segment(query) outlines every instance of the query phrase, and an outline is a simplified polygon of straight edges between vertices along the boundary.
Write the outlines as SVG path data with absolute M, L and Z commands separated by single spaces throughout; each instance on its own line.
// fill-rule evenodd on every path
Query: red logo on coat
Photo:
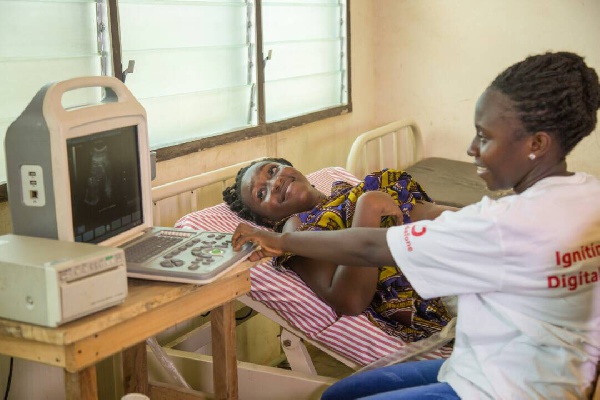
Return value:
M 415 225 L 412 225 L 411 234 L 416 237 L 424 235 L 426 232 L 426 227 L 419 227 Z M 417 229 L 421 228 L 420 229 L 420 230 Z

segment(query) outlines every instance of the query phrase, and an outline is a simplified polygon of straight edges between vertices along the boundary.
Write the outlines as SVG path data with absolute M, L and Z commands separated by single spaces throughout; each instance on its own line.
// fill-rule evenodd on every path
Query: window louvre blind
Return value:
M 120 0 L 119 5 L 123 61 L 135 60 L 135 72 L 128 75 L 125 83 L 147 110 L 150 144 L 152 148 L 184 142 L 241 128 L 256 124 L 256 111 L 252 112 L 255 80 L 253 71 L 254 45 L 252 4 L 245 1 L 232 1 Z
M 308 0 L 295 2 L 276 0 L 263 0 L 263 52 L 270 56 L 265 65 L 265 98 L 267 123 L 331 107 L 347 104 L 346 69 L 346 2 L 342 0 Z
M 147 110 L 150 144 L 154 150 L 238 130 L 259 127 L 254 132 L 264 132 L 279 124 L 264 125 L 318 111 L 348 105 L 346 38 L 347 0 L 211 0 L 0 0 L 0 93 L 0 184 L 6 180 L 3 144 L 6 130 L 41 87 L 50 82 L 88 75 L 114 75 L 108 55 L 115 54 L 115 63 L 125 65 L 135 60 L 134 72 L 126 75 L 126 84 Z M 102 93 L 98 92 L 65 96 L 62 104 L 67 107 L 98 101 Z M 119 36 L 113 50 L 108 37 L 110 32 Z M 108 17 L 107 2 L 111 5 Z
M 107 23 L 103 19 L 106 13 L 106 7 L 103 1 L 87 0 L 64 0 L 60 1 L 42 0 L 0 0 L 0 89 L 0 168 L 0 182 L 6 182 L 4 139 L 8 126 L 17 118 L 40 88 L 48 83 L 81 76 L 102 74 L 103 56 L 98 45 L 107 39 L 98 34 L 98 25 Z M 89 96 L 100 97 L 87 91 L 64 96 L 63 106 L 69 107 L 91 101 Z

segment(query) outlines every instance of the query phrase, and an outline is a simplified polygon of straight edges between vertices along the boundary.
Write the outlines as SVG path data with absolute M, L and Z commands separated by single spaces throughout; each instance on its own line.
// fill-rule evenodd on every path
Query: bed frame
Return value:
M 430 196 L 436 203 L 456 207 L 462 207 L 479 201 L 483 195 L 495 198 L 511 194 L 512 190 L 498 191 L 490 191 L 476 173 L 476 168 L 473 163 L 437 157 L 424 158 L 422 136 L 418 125 L 412 120 L 397 121 L 362 134 L 354 141 L 347 159 L 346 169 L 356 176 L 361 177 L 370 172 L 381 168 L 390 167 L 407 170 L 423 187 Z
M 418 126 L 413 120 L 400 120 L 361 134 L 354 141 L 347 157 L 346 169 L 356 176 L 361 177 L 373 171 L 384 168 L 391 168 L 404 169 L 422 160 L 424 156 L 422 135 Z
M 461 207 L 479 200 L 485 195 L 495 198 L 510 192 L 489 192 L 475 173 L 475 166 L 470 163 L 438 158 L 424 158 L 421 132 L 413 120 L 401 120 L 362 134 L 355 140 L 348 155 L 346 169 L 355 176 L 361 177 L 372 171 L 386 167 L 391 167 L 408 170 L 437 203 Z M 243 296 L 238 300 L 281 326 L 280 343 L 292 370 L 288 370 L 239 362 L 239 392 L 241 398 L 280 399 L 301 399 L 318 398 L 323 389 L 336 379 L 318 376 L 304 344 L 308 342 L 355 370 L 362 368 L 358 364 L 309 339 L 300 331 L 292 327 L 276 313 L 261 303 L 248 296 Z M 154 204 L 154 225 L 167 226 L 160 206 L 176 198 L 189 204 L 189 211 L 198 210 L 198 193 L 203 187 L 212 186 L 219 193 L 232 182 L 239 170 L 254 159 L 158 186 L 151 190 Z M 204 325 L 163 346 L 165 352 L 192 386 L 203 388 L 209 392 L 211 379 L 210 356 L 198 354 L 198 350 L 210 344 L 210 326 Z M 151 378 L 165 382 L 172 381 L 158 365 L 154 355 L 149 352 L 149 361 L 155 363 L 149 367 Z M 207 377 L 203 382 L 198 382 L 198 369 Z M 597 390 L 593 400 L 600 400 L 600 395 Z

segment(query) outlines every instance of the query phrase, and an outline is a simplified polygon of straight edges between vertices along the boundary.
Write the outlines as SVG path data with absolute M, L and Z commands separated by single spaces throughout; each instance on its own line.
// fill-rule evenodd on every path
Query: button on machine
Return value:
M 145 256 L 142 262 L 138 262 L 138 257 L 143 254 L 145 250 L 156 249 L 156 245 L 149 247 L 145 244 L 142 249 L 134 246 L 124 248 L 127 261 L 128 276 L 149 279 L 200 284 L 208 283 L 246 259 L 254 251 L 253 246 L 249 243 L 239 252 L 233 251 L 231 238 L 233 234 L 216 232 L 198 232 L 194 231 L 192 235 L 185 236 L 168 234 L 167 236 L 174 236 L 178 239 L 176 242 L 172 241 L 173 237 L 167 237 L 161 251 L 151 257 Z M 168 245 L 173 247 L 165 250 Z

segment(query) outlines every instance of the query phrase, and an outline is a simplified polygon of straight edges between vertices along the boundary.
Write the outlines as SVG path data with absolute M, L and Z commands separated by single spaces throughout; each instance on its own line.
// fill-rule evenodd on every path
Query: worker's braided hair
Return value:
M 250 209 L 247 205 L 243 203 L 241 193 L 241 185 L 242 179 L 245 173 L 250 167 L 259 162 L 274 162 L 290 166 L 293 166 L 288 160 L 281 158 L 263 158 L 265 159 L 258 160 L 251 163 L 247 166 L 240 169 L 238 172 L 234 183 L 223 191 L 223 200 L 228 204 L 230 209 L 243 219 L 268 227 L 272 227 L 272 223 L 262 216 L 261 216 L 250 210 Z
M 585 64 L 584 59 L 578 55 L 567 52 L 557 52 L 531 56 L 518 63 L 513 65 L 497 76 L 489 87 L 498 90 L 506 95 L 515 103 L 515 107 L 528 134 L 543 131 L 550 133 L 558 140 L 565 156 L 584 138 L 594 130 L 597 122 L 597 111 L 600 106 L 600 85 L 597 73 Z

